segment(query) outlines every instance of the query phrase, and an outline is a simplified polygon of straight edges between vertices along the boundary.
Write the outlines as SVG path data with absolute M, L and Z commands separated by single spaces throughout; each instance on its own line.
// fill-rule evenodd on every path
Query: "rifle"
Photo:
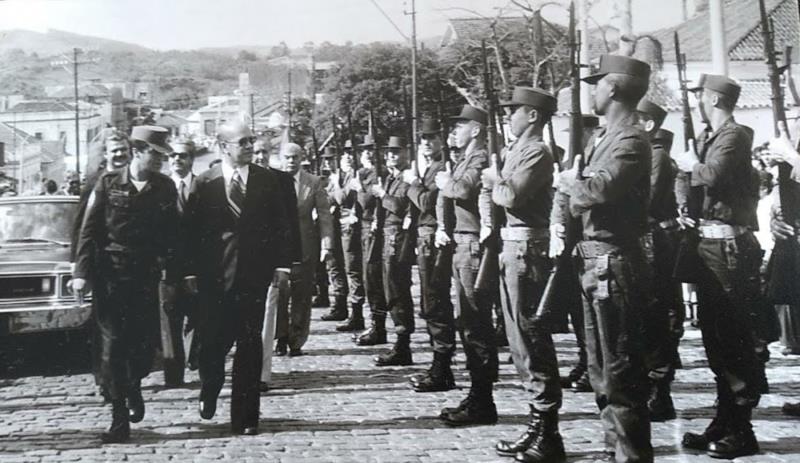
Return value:
M 352 164 L 353 171 L 353 175 L 357 177 L 358 173 L 359 166 L 359 162 L 358 155 L 356 151 L 356 143 L 355 134 L 353 130 L 352 121 L 352 115 L 349 111 L 347 116 L 348 130 L 348 134 L 351 146 L 351 151 L 353 159 L 353 166 Z
M 697 250 L 700 239 L 697 229 L 687 228 L 682 231 L 681 238 L 677 251 L 673 276 L 680 281 L 687 283 L 696 283 L 698 279 L 698 271 L 703 265 Z M 689 102 L 688 80 L 686 70 L 686 56 L 681 51 L 679 35 L 676 30 L 674 34 L 674 44 L 681 98 L 684 151 L 692 150 L 697 153 L 696 137 L 693 124 L 691 109 Z M 692 188 L 690 179 L 691 173 L 682 173 L 678 180 L 683 182 L 687 198 L 686 210 L 680 212 L 686 214 L 696 222 L 700 219 L 702 212 L 702 205 L 701 196 L 691 194 Z
M 475 292 L 482 291 L 490 293 L 497 290 L 499 283 L 499 220 L 498 216 L 501 212 L 500 208 L 492 204 L 492 235 L 483 242 L 483 252 L 474 286 Z M 501 162 L 499 158 L 496 129 L 496 121 L 495 117 L 496 111 L 494 91 L 490 76 L 485 39 L 481 44 L 483 67 L 483 83 L 488 107 L 487 142 L 490 153 L 496 160 L 495 164 L 496 172 L 499 178 L 501 171 Z
M 796 240 L 776 240 L 768 267 L 768 293 L 774 304 L 797 304 L 800 300 L 800 289 L 797 284 L 797 273 L 800 268 L 800 246 Z M 791 72 L 787 65 L 778 66 L 774 40 L 774 27 L 768 16 L 764 0 L 759 0 L 764 55 L 768 70 L 768 77 L 770 81 L 773 116 L 774 136 L 779 137 L 782 131 L 786 138 L 790 137 L 787 127 L 783 92 L 780 80 L 782 72 Z M 784 221 L 797 229 L 798 211 L 800 204 L 800 187 L 791 178 L 792 167 L 785 162 L 778 165 L 778 195 Z M 789 59 L 788 54 L 785 59 Z
M 416 256 L 416 252 L 418 232 L 418 223 L 420 211 L 414 207 L 409 206 L 408 211 L 403 223 L 404 234 L 400 249 L 399 256 L 400 262 L 413 263 Z M 416 140 L 416 134 L 413 134 L 413 126 L 412 122 L 414 115 L 409 116 L 409 110 L 407 100 L 404 94 L 404 112 L 406 128 L 407 133 L 412 134 L 407 145 L 408 156 L 410 160 L 410 168 L 419 181 L 421 177 L 415 154 Z
M 566 311 L 566 300 L 580 293 L 577 289 L 577 275 L 572 264 L 572 251 L 581 237 L 580 221 L 575 219 L 568 212 L 564 215 L 566 236 L 564 250 L 555 260 L 554 264 L 539 303 L 535 316 L 536 320 L 550 320 Z M 568 158 L 565 164 L 571 164 L 575 162 L 577 156 L 583 153 L 584 144 L 583 127 L 583 119 L 580 100 L 580 63 L 579 52 L 581 41 L 577 34 L 574 1 L 569 6 L 569 29 L 568 27 L 570 69 L 571 95 L 570 122 L 570 136 Z M 578 176 L 582 170 L 582 166 L 578 166 Z
M 372 227 L 373 231 L 368 250 L 368 262 L 381 262 L 382 258 L 382 245 L 383 243 L 382 230 L 385 212 L 380 198 L 376 198 Z M 371 108 L 369 111 L 369 128 L 375 145 L 373 160 L 375 179 L 376 184 L 383 186 L 383 180 L 382 176 L 383 170 L 383 162 L 382 155 L 378 150 L 378 140 L 375 134 L 377 132 L 374 121 L 374 115 Z
M 312 140 L 312 144 L 314 152 L 314 155 L 312 160 L 313 164 L 313 170 L 318 177 L 321 173 L 321 169 L 319 149 L 318 143 L 316 135 L 316 132 L 312 127 L 311 132 Z

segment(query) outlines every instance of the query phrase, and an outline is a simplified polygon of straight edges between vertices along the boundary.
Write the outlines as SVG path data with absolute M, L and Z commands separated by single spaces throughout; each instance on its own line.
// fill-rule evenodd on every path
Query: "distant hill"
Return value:
M 127 52 L 137 53 L 151 51 L 147 48 L 139 45 L 96 37 L 77 34 L 69 32 L 51 29 L 44 33 L 25 30 L 14 30 L 0 31 L 0 53 L 16 49 L 21 50 L 28 54 L 36 53 L 40 57 L 54 56 L 71 50 L 76 47 L 101 52 L 108 52 L 112 53 Z

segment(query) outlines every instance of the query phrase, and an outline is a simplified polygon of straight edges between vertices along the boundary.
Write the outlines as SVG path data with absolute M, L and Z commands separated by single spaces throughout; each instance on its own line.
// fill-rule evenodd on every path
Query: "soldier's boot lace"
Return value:
M 562 437 L 559 432 L 558 427 L 558 410 L 548 412 L 544 413 L 533 411 L 536 422 L 531 425 L 537 429 L 534 436 L 527 449 L 516 452 L 515 461 L 526 463 L 561 463 L 566 461 L 566 456 Z

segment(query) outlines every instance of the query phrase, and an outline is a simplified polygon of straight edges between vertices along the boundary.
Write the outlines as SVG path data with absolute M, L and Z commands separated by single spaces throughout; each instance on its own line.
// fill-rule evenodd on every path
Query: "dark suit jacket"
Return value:
M 279 177 L 275 172 L 250 164 L 246 190 L 246 196 L 241 215 L 237 220 L 228 207 L 226 189 L 221 166 L 217 165 L 201 174 L 195 179 L 196 185 L 194 194 L 187 205 L 188 218 L 191 231 L 188 237 L 191 272 L 186 273 L 198 276 L 201 292 L 213 298 L 234 287 L 239 290 L 266 291 L 276 267 L 290 268 L 292 263 L 291 223 L 285 189 Z

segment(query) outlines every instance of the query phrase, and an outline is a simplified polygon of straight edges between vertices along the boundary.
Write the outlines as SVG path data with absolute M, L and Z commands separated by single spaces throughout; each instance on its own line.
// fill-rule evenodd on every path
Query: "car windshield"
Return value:
M 71 231 L 77 210 L 77 203 L 71 202 L 33 202 L 29 203 L 16 203 L 0 204 L 0 246 L 12 243 L 35 243 L 66 244 L 70 242 Z

